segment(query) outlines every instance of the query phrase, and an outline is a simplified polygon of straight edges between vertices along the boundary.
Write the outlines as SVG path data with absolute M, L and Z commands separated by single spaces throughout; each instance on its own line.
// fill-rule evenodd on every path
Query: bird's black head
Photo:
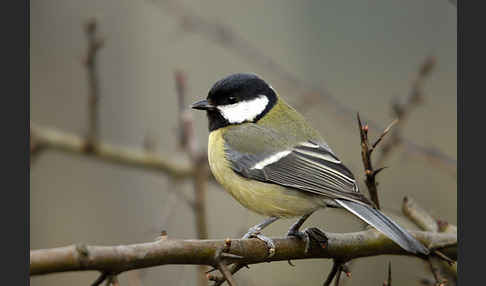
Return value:
M 239 124 L 247 122 L 256 122 L 262 117 L 274 106 L 278 99 L 274 90 L 265 81 L 254 74 L 239 73 L 231 75 L 216 82 L 210 90 L 206 99 L 195 103 L 191 107 L 195 109 L 206 110 L 209 122 L 209 130 L 212 131 L 233 124 Z

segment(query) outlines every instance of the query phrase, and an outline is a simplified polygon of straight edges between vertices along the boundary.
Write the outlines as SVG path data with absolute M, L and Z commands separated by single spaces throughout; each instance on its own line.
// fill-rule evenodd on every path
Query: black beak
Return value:
M 214 110 L 215 108 L 215 106 L 211 105 L 206 99 L 193 103 L 191 106 L 191 108 L 201 110 Z

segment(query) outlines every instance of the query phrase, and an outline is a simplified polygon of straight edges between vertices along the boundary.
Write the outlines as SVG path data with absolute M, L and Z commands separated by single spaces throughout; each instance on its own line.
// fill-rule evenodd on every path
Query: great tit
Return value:
M 311 127 L 304 117 L 282 99 L 271 86 L 255 74 L 239 73 L 225 77 L 214 84 L 210 90 L 206 99 L 193 103 L 192 108 L 206 111 L 209 125 L 208 157 L 210 168 L 216 180 L 241 204 L 249 210 L 268 217 L 265 221 L 251 228 L 243 238 L 258 237 L 267 243 L 271 255 L 275 250 L 273 242 L 259 233 L 262 229 L 280 218 L 301 217 L 292 226 L 286 235 L 307 238 L 306 249 L 308 248 L 309 233 L 299 231 L 300 227 L 309 216 L 319 208 L 336 207 L 345 209 L 387 236 L 404 249 L 412 253 L 427 255 L 429 250 L 400 226 L 376 208 L 372 202 L 359 191 L 358 186 L 352 173 L 340 160 L 317 131 Z

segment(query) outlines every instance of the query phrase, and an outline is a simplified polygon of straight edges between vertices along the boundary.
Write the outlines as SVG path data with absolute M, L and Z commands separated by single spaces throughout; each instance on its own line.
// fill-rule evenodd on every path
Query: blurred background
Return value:
M 156 153 L 175 162 L 189 163 L 188 155 L 178 144 L 179 113 L 174 73 L 179 70 L 186 76 L 187 104 L 205 97 L 212 84 L 226 75 L 237 72 L 254 72 L 263 77 L 289 102 L 296 106 L 323 135 L 333 149 L 360 180 L 362 191 L 366 193 L 355 112 L 381 128 L 370 130 L 370 138 L 374 138 L 396 117 L 391 106 L 408 99 L 420 67 L 426 58 L 433 56 L 437 64 L 423 85 L 422 101 L 412 110 L 398 130 L 403 138 L 442 154 L 436 159 L 405 144 L 396 147 L 380 166 L 390 167 L 378 175 L 380 200 L 384 210 L 409 229 L 417 228 L 400 215 L 403 196 L 411 196 L 435 217 L 456 224 L 457 202 L 456 156 L 457 138 L 456 109 L 457 29 L 456 6 L 447 0 L 313 1 L 135 1 L 131 0 L 107 1 L 43 0 L 30 3 L 30 105 L 31 123 L 84 137 L 88 131 L 88 74 L 84 63 L 88 44 L 84 26 L 89 19 L 95 18 L 104 44 L 97 55 L 99 85 L 99 138 L 102 142 L 143 152 L 144 142 L 150 141 Z M 166 174 L 102 161 L 92 156 L 78 155 L 47 149 L 32 161 L 30 173 L 30 249 L 58 247 L 80 242 L 101 245 L 113 245 L 153 241 L 165 229 L 172 238 L 191 239 L 197 237 L 193 211 L 177 192 L 192 199 L 194 195 L 192 180 L 174 182 Z M 330 270 L 331 261 L 325 260 L 292 261 L 297 267 L 290 267 L 287 262 L 264 263 L 240 271 L 235 277 L 239 285 L 321 285 Z M 420 285 L 419 279 L 432 276 L 423 262 L 412 257 L 380 256 L 356 260 L 352 269 L 352 279 L 344 278 L 345 285 L 381 285 L 386 278 L 388 261 L 392 263 L 393 285 Z M 210 182 L 206 195 L 208 237 L 212 239 L 236 238 L 263 218 L 246 210 L 214 183 Z M 196 285 L 196 266 L 173 265 L 127 272 L 119 276 L 121 285 Z M 305 225 L 333 232 L 359 231 L 361 226 L 358 220 L 339 211 L 321 210 L 313 215 Z M 88 285 L 97 278 L 97 272 L 76 272 L 31 277 L 31 285 Z M 207 122 L 204 113 L 194 111 L 196 137 L 202 150 L 207 148 Z M 280 220 L 265 230 L 267 236 L 282 236 L 294 221 Z

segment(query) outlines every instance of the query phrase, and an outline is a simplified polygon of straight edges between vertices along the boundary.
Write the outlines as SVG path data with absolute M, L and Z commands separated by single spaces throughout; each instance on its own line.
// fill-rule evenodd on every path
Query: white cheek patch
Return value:
M 234 104 L 226 105 L 219 106 L 217 107 L 223 117 L 231 124 L 235 124 L 242 123 L 246 121 L 252 121 L 259 115 L 264 111 L 269 101 L 267 97 L 263 95 L 261 95 L 251 100 L 238 102 Z

